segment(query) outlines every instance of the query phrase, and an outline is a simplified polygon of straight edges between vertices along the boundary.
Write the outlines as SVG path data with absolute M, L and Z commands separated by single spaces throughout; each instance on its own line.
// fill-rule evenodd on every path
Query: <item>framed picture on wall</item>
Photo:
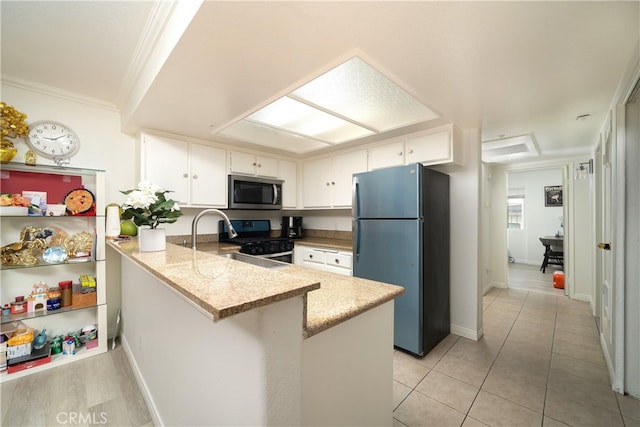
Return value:
M 545 202 L 545 207 L 557 207 L 563 205 L 562 192 L 562 186 L 545 186 L 544 188 L 545 198 L 544 196 Z

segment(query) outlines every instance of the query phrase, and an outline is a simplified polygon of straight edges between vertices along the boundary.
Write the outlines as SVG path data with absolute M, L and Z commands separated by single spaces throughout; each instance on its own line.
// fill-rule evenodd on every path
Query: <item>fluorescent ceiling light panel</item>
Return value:
M 438 116 L 397 85 L 359 58 L 355 57 L 244 118 L 223 129 L 220 134 L 261 145 L 276 146 L 278 141 L 282 142 L 282 148 L 289 147 L 296 141 L 302 146 L 293 152 L 303 152 L 318 149 L 318 145 L 324 146 L 343 143 L 390 130 L 437 118 Z M 270 134 L 271 139 L 266 141 L 258 137 Z
M 303 154 L 331 146 L 329 144 L 284 131 L 245 120 L 241 120 L 224 129 L 220 134 L 235 139 L 246 142 L 288 151 L 299 154 Z
M 249 116 L 247 120 L 261 123 L 265 125 L 283 129 L 291 132 L 335 144 L 366 136 L 372 134 L 373 132 L 335 116 L 288 97 L 283 97 Z
M 292 92 L 293 96 L 325 110 L 330 111 L 375 130 L 377 133 L 420 122 L 437 118 L 436 114 L 423 105 L 397 85 L 358 57 L 355 57 Z

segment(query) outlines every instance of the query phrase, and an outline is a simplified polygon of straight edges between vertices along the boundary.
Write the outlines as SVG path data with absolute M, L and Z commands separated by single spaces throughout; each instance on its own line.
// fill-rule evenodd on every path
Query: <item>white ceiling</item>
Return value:
M 542 2 L 476 2 L 396 1 L 302 2 L 187 1 L 183 3 L 130 1 L 2 1 L 2 81 L 72 92 L 116 107 L 122 112 L 122 129 L 130 133 L 145 127 L 207 140 L 234 143 L 214 133 L 356 54 L 381 71 L 443 118 L 415 125 L 403 132 L 451 121 L 462 128 L 481 128 L 483 140 L 532 134 L 544 157 L 588 153 L 609 111 L 611 101 L 640 37 L 640 1 Z M 276 149 L 280 144 L 265 134 L 265 145 Z M 577 115 L 590 114 L 589 118 L 578 122 Z M 384 135 L 366 138 L 365 142 L 390 136 Z M 303 153 L 289 147 L 290 153 Z

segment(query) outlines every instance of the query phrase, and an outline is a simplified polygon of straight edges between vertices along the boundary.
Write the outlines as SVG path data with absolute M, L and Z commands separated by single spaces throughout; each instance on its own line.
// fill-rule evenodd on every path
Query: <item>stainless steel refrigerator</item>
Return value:
M 394 300 L 394 346 L 418 356 L 426 354 L 450 333 L 449 287 L 450 251 L 449 238 L 449 176 L 425 167 L 420 163 L 353 174 L 353 276 L 399 285 L 405 288 L 404 294 Z

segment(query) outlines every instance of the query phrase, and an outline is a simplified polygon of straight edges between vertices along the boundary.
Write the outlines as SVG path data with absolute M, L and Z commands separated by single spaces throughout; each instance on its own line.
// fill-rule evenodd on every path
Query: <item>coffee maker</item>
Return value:
M 298 216 L 282 216 L 282 228 L 281 237 L 292 238 L 302 238 L 303 236 L 302 217 Z

